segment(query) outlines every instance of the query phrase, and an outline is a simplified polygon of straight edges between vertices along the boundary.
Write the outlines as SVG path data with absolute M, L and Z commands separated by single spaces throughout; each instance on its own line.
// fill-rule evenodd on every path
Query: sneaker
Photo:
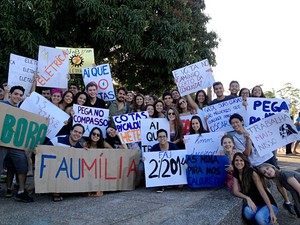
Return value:
M 159 193 L 165 192 L 163 191 L 165 190 L 164 187 L 159 187 L 161 188 L 158 188 L 156 192 Z
M 16 200 L 19 201 L 25 202 L 26 203 L 35 201 L 32 199 L 34 198 L 32 198 L 27 194 L 29 193 L 24 192 L 16 195 Z
M 286 204 L 288 203 L 283 203 L 283 208 L 285 208 L 290 214 L 295 215 L 296 215 L 295 210 L 293 208 L 293 204 L 290 203 Z
M 13 193 L 11 189 L 7 189 L 6 193 L 5 194 L 6 199 L 7 198 L 11 198 L 13 195 Z

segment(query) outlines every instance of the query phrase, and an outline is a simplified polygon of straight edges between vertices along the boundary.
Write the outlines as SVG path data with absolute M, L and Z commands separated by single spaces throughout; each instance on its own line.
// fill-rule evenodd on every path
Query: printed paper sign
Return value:
M 95 64 L 94 53 L 94 49 L 92 48 L 75 48 L 59 47 L 55 47 L 57 48 L 65 50 L 67 50 L 69 54 L 69 74 L 82 74 L 82 70 L 83 68 L 87 68 L 92 66 Z
M 295 141 L 300 140 L 300 135 L 299 135 L 295 126 L 289 115 L 283 112 L 279 112 L 274 115 L 262 119 L 254 124 L 248 126 L 246 129 L 249 133 L 252 141 L 259 155 L 262 156 L 268 153 L 270 153 L 279 148 Z
M 98 89 L 97 89 L 99 97 L 104 100 L 107 101 L 115 100 L 116 99 L 113 86 L 110 68 L 109 64 L 103 64 L 95 67 L 83 68 L 82 73 L 83 79 L 85 86 L 89 83 L 94 81 L 97 85 Z
M 37 70 L 38 61 L 30 58 L 28 58 L 13 54 L 10 54 L 10 60 L 8 76 L 8 84 L 10 87 L 17 86 L 22 86 L 25 90 L 24 96 L 25 95 L 29 94 L 33 84 L 34 80 L 34 75 Z
M 142 112 L 135 112 L 127 114 L 123 114 L 119 116 L 114 116 L 113 118 L 117 129 L 119 133 L 119 136 L 123 144 L 137 142 L 141 141 L 141 130 L 140 132 L 141 124 L 141 120 L 144 119 L 148 118 L 148 112 L 144 111 Z
M 170 126 L 168 120 L 165 118 L 159 118 L 151 119 L 153 118 L 149 118 L 147 119 L 142 119 L 141 122 L 141 132 L 142 148 L 143 152 L 147 152 L 150 151 L 150 150 L 153 145 L 158 143 L 157 135 L 157 131 L 160 129 L 163 129 L 167 131 L 168 135 L 168 141 L 170 141 Z
M 198 91 L 208 87 L 211 87 L 215 81 L 213 76 L 211 67 L 208 60 L 206 59 L 201 61 L 176 70 L 172 71 L 174 78 L 181 96 L 184 96 Z
M 248 124 L 250 125 L 256 122 L 262 120 L 260 119 L 265 118 L 275 114 L 279 112 L 284 112 L 288 114 L 289 116 L 289 109 L 290 101 L 287 99 L 266 98 L 247 98 L 247 110 L 249 117 Z
M 0 144 L 1 146 L 10 147 L 15 149 L 24 150 L 33 150 L 36 146 L 44 141 L 49 123 L 49 119 L 30 113 L 18 108 L 2 103 L 0 103 L 0 138 L 1 136 Z
M 105 136 L 106 138 L 106 129 L 108 125 L 109 110 L 105 109 L 90 107 L 73 104 L 73 109 L 75 113 L 73 116 L 73 124 L 78 124 L 76 123 L 82 124 L 85 128 L 85 132 L 82 136 L 88 137 L 90 133 L 91 130 L 95 127 L 97 127 L 101 129 L 104 138 Z
M 187 183 L 190 188 L 210 188 L 224 186 L 226 181 L 227 173 L 224 168 L 229 164 L 229 160 L 227 156 L 223 155 L 216 156 L 214 155 L 186 155 L 186 162 L 188 166 L 187 170 Z
M 49 118 L 49 124 L 46 137 L 47 136 L 50 140 L 51 139 L 57 135 L 57 134 L 65 124 L 68 120 L 70 116 L 58 107 L 48 100 L 41 95 L 35 92 L 32 92 L 30 96 L 26 98 L 22 104 L 21 104 L 20 108 L 28 112 L 30 112 L 46 118 Z
M 166 186 L 169 185 L 179 185 L 187 183 L 186 176 L 186 169 L 184 165 L 185 161 L 186 151 L 184 150 L 176 150 L 174 151 L 148 152 L 144 153 L 145 161 L 144 161 L 146 181 L 146 187 Z
M 224 136 L 225 132 L 211 132 L 209 133 L 204 133 L 200 135 L 199 134 L 185 135 L 184 137 L 186 150 L 188 155 L 213 155 L 217 153 L 219 151 L 223 150 L 223 148 L 221 144 L 221 138 Z
M 109 191 L 126 190 L 133 190 L 135 187 L 135 181 L 140 155 L 140 151 L 123 149 L 122 151 L 118 151 L 111 149 L 89 149 L 89 150 L 42 145 L 37 147 L 37 152 L 35 166 L 35 189 L 36 193 L 58 193 L 81 192 Z
M 242 104 L 242 97 L 238 97 L 238 98 L 231 99 L 226 101 L 211 105 L 212 106 L 207 106 L 203 108 L 204 113 L 207 118 L 208 118 L 207 122 L 209 129 L 210 132 L 223 131 L 229 131 L 233 130 L 230 123 L 229 124 L 229 119 L 232 114 L 237 113 L 241 115 L 244 119 L 244 121 L 247 121 L 247 113 L 246 109 Z
M 38 73 L 37 86 L 46 87 L 60 88 L 65 89 L 68 87 L 68 62 L 69 56 L 68 51 L 60 49 L 43 46 L 39 46 L 38 63 Z

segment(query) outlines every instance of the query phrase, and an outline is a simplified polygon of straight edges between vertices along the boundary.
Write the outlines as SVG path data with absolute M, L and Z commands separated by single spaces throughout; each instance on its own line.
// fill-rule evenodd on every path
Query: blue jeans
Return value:
M 252 209 L 248 206 L 245 207 L 243 211 L 243 213 L 246 219 L 249 220 L 254 220 L 259 224 L 261 225 L 270 224 L 270 214 L 269 209 L 267 205 L 263 206 L 256 206 L 257 208 L 256 213 L 252 211 Z M 278 208 L 276 206 L 272 205 L 275 216 L 278 212 Z

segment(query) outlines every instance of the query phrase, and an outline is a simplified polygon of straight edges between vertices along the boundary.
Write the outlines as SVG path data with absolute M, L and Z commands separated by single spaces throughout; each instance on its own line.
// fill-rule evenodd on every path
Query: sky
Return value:
M 205 12 L 211 19 L 207 26 L 208 30 L 212 30 L 216 32 L 221 40 L 217 49 L 215 49 L 217 65 L 213 69 L 215 81 L 220 81 L 224 84 L 224 89 L 228 90 L 230 81 L 235 80 L 239 81 L 241 89 L 243 86 L 251 89 L 256 85 L 262 84 L 263 91 L 277 91 L 282 88 L 284 84 L 291 83 L 293 87 L 300 89 L 299 69 L 300 61 L 300 15 L 299 11 L 300 7 L 300 0 L 215 0 L 205 0 L 206 7 Z

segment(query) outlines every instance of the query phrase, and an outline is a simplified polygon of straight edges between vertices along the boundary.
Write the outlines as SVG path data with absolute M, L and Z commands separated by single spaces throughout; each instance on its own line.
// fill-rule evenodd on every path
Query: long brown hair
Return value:
M 181 120 L 180 117 L 178 110 L 177 111 L 176 107 L 170 107 L 167 112 L 167 118 L 169 122 L 169 118 L 168 116 L 169 110 L 173 110 L 175 114 L 174 125 L 175 129 L 175 133 L 174 140 L 180 139 L 181 141 L 183 137 L 183 125 Z

